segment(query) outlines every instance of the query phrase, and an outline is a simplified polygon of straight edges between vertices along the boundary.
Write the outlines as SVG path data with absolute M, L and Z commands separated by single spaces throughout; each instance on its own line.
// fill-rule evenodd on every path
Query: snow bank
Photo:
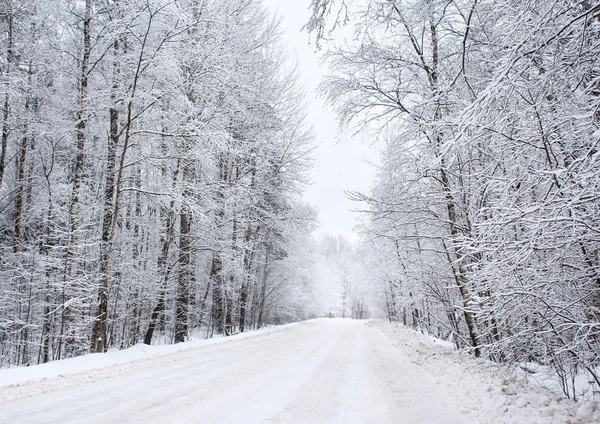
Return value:
M 60 387 L 68 387 L 81 382 L 92 381 L 96 378 L 108 377 L 121 374 L 132 370 L 152 367 L 157 362 L 152 359 L 172 355 L 168 360 L 179 360 L 197 354 L 196 349 L 209 346 L 250 338 L 267 335 L 291 327 L 299 323 L 286 324 L 288 325 L 266 327 L 256 331 L 250 331 L 227 337 L 220 337 L 209 339 L 200 339 L 172 345 L 149 345 L 139 344 L 124 350 L 112 349 L 105 353 L 90 354 L 78 357 L 33 366 L 4 369 L 0 369 L 0 388 L 11 386 L 17 386 L 33 382 L 44 382 L 39 389 L 31 388 L 34 392 L 27 395 L 44 392 Z M 22 391 L 17 387 L 12 387 L 12 390 L 3 391 L 0 395 L 0 401 L 10 398 L 19 398 Z M 56 379 L 56 381 L 45 381 L 51 379 Z M 162 358 L 163 363 L 168 358 Z M 15 395 L 6 394 L 11 392 Z
M 446 387 L 448 391 L 457 401 L 457 408 L 474 422 L 501 424 L 575 424 L 600 423 L 600 404 L 586 402 L 578 403 L 562 398 L 555 393 L 532 382 L 517 377 L 507 367 L 485 360 L 477 360 L 467 353 L 454 351 L 446 342 L 433 339 L 404 326 L 372 320 L 369 324 L 380 328 L 407 357 L 412 362 L 421 366 L 436 378 L 437 383 Z
M 563 385 L 555 370 L 548 366 L 544 366 L 536 363 L 528 362 L 518 364 L 523 376 L 531 379 L 540 385 L 551 390 L 561 396 L 564 395 Z M 597 391 L 597 387 L 591 374 L 586 371 L 582 371 L 575 376 L 574 387 L 575 394 L 578 400 L 588 400 L 600 402 L 600 392 Z M 572 396 L 573 394 L 573 387 L 566 388 Z M 600 366 L 595 370 L 596 375 L 600 374 Z

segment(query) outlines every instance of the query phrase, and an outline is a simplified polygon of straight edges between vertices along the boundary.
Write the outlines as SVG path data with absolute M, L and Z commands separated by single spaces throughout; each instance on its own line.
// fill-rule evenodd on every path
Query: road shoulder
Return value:
M 579 424 L 600 422 L 600 409 L 589 414 L 582 414 L 581 410 L 586 410 L 582 403 L 578 403 L 565 399 L 533 382 L 518 378 L 506 367 L 487 360 L 476 359 L 466 352 L 459 352 L 449 347 L 447 343 L 422 334 L 402 325 L 373 320 L 366 324 L 380 329 L 403 354 L 413 363 L 421 367 L 434 377 L 437 384 L 444 386 L 454 399 L 454 403 L 462 414 L 479 423 L 508 424 Z

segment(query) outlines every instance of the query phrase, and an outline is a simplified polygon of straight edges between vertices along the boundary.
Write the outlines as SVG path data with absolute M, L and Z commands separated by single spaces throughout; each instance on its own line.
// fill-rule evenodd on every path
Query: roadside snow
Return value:
M 600 405 L 588 402 L 577 403 L 561 397 L 549 390 L 522 378 L 518 378 L 505 367 L 486 360 L 478 360 L 466 353 L 456 351 L 445 342 L 422 334 L 404 326 L 378 321 L 373 321 L 368 324 L 380 328 L 412 362 L 419 365 L 436 378 L 437 383 L 447 388 L 448 392 L 456 399 L 456 406 L 462 413 L 478 423 L 511 424 L 553 424 L 600 423 Z
M 208 339 L 193 339 L 184 343 L 165 345 L 146 345 L 141 343 L 125 350 L 112 349 L 105 353 L 88 354 L 83 356 L 26 367 L 19 367 L 4 369 L 0 369 L 0 388 L 9 386 L 55 378 L 60 378 L 64 380 L 68 377 L 87 372 L 102 370 L 98 372 L 105 376 L 117 375 L 131 363 L 148 360 L 180 352 L 179 359 L 187 351 L 201 347 L 225 343 L 251 338 L 276 332 L 296 325 L 299 323 L 285 324 L 287 325 L 265 327 L 259 330 L 246 332 L 227 337 L 220 337 Z M 72 378 L 76 381 L 83 381 L 90 380 L 85 376 Z M 147 368 L 142 363 L 137 366 Z M 152 365 L 152 361 L 147 363 L 148 367 Z M 112 371 L 109 367 L 115 367 Z
M 547 366 L 543 366 L 536 363 L 527 362 L 519 364 L 519 368 L 521 369 L 524 376 L 531 379 L 540 385 L 556 393 L 560 396 L 564 395 L 564 388 L 560 378 L 554 370 Z M 597 390 L 594 380 L 590 373 L 586 371 L 581 371 L 575 376 L 574 389 L 570 384 L 566 388 L 573 397 L 573 390 L 577 400 L 587 400 L 600 402 L 600 394 Z M 600 366 L 596 370 L 596 375 L 600 374 Z

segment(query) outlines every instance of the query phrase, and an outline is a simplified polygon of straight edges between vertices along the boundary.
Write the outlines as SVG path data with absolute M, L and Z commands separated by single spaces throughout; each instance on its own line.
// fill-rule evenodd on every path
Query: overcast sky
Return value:
M 351 240 L 356 240 L 356 235 L 352 230 L 355 225 L 356 214 L 349 211 L 359 206 L 345 198 L 344 190 L 349 190 L 367 192 L 372 184 L 374 168 L 366 162 L 376 161 L 377 153 L 367 147 L 368 143 L 346 135 L 340 135 L 334 114 L 317 95 L 317 87 L 323 76 L 328 73 L 326 65 L 320 65 L 319 53 L 315 51 L 314 43 L 309 45 L 308 34 L 300 29 L 308 21 L 310 0 L 267 0 L 266 2 L 282 18 L 281 29 L 288 45 L 290 58 L 297 61 L 301 80 L 305 88 L 307 101 L 309 105 L 308 116 L 316 136 L 315 166 L 310 173 L 312 185 L 308 187 L 305 195 L 306 201 L 318 208 L 321 226 L 317 231 L 317 235 L 329 234 L 342 235 Z

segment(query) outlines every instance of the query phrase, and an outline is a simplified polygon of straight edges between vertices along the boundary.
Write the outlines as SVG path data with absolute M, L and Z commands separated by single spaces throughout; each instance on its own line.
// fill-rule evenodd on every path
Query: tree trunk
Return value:
M 119 138 L 119 114 L 116 103 L 116 98 L 118 66 L 116 59 L 118 55 L 118 41 L 114 41 L 113 48 L 114 59 L 113 66 L 113 82 L 111 98 L 112 106 L 109 111 L 110 127 L 110 134 L 108 140 L 108 145 L 105 176 L 105 184 L 103 196 L 104 208 L 101 235 L 101 256 L 100 260 L 101 266 L 102 284 L 99 289 L 97 310 L 92 333 L 92 339 L 91 352 L 104 352 L 108 349 L 107 336 L 108 295 L 110 272 L 110 256 L 113 222 L 115 218 L 114 202 L 116 155 Z
M 51 302 L 53 298 L 53 289 L 50 281 L 51 275 L 51 268 L 47 263 L 45 266 L 45 275 L 46 277 L 43 324 L 42 331 L 41 356 L 42 364 L 50 361 L 50 348 L 52 324 L 52 306 Z M 53 204 L 50 180 L 49 179 L 49 173 L 44 169 L 48 187 L 48 196 L 49 202 L 46 220 L 46 231 L 44 243 L 41 249 L 42 255 L 47 259 L 49 256 L 50 250 L 54 243 L 52 235 L 52 223 L 54 219 L 53 214 Z
M 78 216 L 79 198 L 83 174 L 86 131 L 88 116 L 88 78 L 91 48 L 91 35 L 90 31 L 91 11 L 91 0 L 85 0 L 85 9 L 83 21 L 83 53 L 80 72 L 79 102 L 80 102 L 76 126 L 76 151 L 71 196 L 68 213 L 69 219 L 69 238 L 66 251 L 63 279 L 61 325 L 59 346 L 57 354 L 59 360 L 63 355 L 62 349 L 69 349 L 71 342 L 65 339 L 65 332 L 70 330 L 71 313 L 68 305 L 72 295 L 66 285 L 74 278 L 74 251 L 78 242 Z
M 253 246 L 250 246 L 253 232 L 250 223 L 249 223 L 245 233 L 244 240 L 245 245 L 244 250 L 244 256 L 243 260 L 244 270 L 243 281 L 240 290 L 240 303 L 239 324 L 240 332 L 244 332 L 246 320 L 246 313 L 249 290 L 251 275 L 251 271 L 254 254 L 253 250 Z
M 175 201 L 171 200 L 169 208 L 166 212 L 164 207 L 161 208 L 161 215 L 165 215 L 165 221 L 164 234 L 162 237 L 162 248 L 157 262 L 158 270 L 162 277 L 161 286 L 157 303 L 153 310 L 148 326 L 144 336 L 144 344 L 150 345 L 152 341 L 153 336 L 159 317 L 164 313 L 166 298 L 166 292 L 169 275 L 169 269 L 167 265 L 171 243 L 172 243 L 175 223 Z M 181 160 L 178 160 L 176 168 L 173 174 L 172 187 L 175 188 L 178 178 Z M 162 165 L 162 175 L 165 179 L 167 175 L 166 164 Z M 162 147 L 166 150 L 166 145 Z
M 29 128 L 31 104 L 32 77 L 33 69 L 31 61 L 28 70 L 28 88 L 24 108 L 24 119 L 22 139 L 19 157 L 17 181 L 17 192 L 15 202 L 15 219 L 13 241 L 13 252 L 16 253 L 20 250 L 23 210 L 23 201 L 25 190 L 26 181 L 25 174 L 25 170 L 27 159 L 29 141 L 30 139 Z
M 230 336 L 234 331 L 234 321 L 233 317 L 234 307 L 234 302 L 236 275 L 236 262 L 238 249 L 237 242 L 237 220 L 234 211 L 231 242 L 232 246 L 231 265 L 231 269 L 229 275 L 229 286 L 227 289 L 226 315 L 225 334 Z
M 65 277 L 68 279 L 72 277 L 72 264 L 73 250 L 77 244 L 78 236 L 78 229 L 77 220 L 80 189 L 83 175 L 85 140 L 86 134 L 88 102 L 88 76 L 91 48 L 90 19 L 91 21 L 91 4 L 92 0 L 85 0 L 85 10 L 83 26 L 83 45 L 84 43 L 82 62 L 80 73 L 80 92 L 79 90 L 80 109 L 78 113 L 76 128 L 76 155 L 73 173 L 73 181 L 71 197 L 69 206 L 70 236 L 67 252 L 67 263 Z
M 210 276 L 212 288 L 212 302 L 211 319 L 213 328 L 219 333 L 225 334 L 226 305 L 225 300 L 225 283 L 223 275 L 223 266 L 221 254 L 219 250 L 221 243 L 213 253 Z M 222 154 L 219 160 L 219 179 L 220 185 L 216 193 L 217 211 L 215 216 L 218 227 L 221 231 L 224 224 L 225 214 L 225 205 L 224 192 L 225 186 L 228 180 L 228 174 L 224 158 Z M 217 238 L 222 241 L 221 237 Z
M 182 170 L 183 190 L 183 200 L 180 215 L 180 250 L 179 269 L 175 309 L 175 332 L 174 339 L 175 343 L 184 342 L 188 335 L 188 323 L 189 293 L 191 281 L 193 280 L 194 269 L 191 265 L 191 252 L 192 248 L 191 239 L 191 233 L 192 213 L 190 205 L 193 200 L 191 189 L 194 182 L 195 172 L 193 167 L 194 163 L 191 161 L 184 165 Z
M 222 260 L 219 252 L 215 251 L 213 254 L 210 275 L 211 284 L 213 292 L 212 293 L 212 302 L 211 319 L 213 328 L 217 330 L 218 333 L 224 333 L 224 305 L 222 267 Z
M 432 137 L 435 141 L 436 156 L 438 156 L 440 161 L 440 166 L 439 170 L 442 184 L 442 189 L 446 202 L 446 207 L 449 220 L 452 248 L 456 262 L 456 268 L 454 268 L 455 281 L 458 287 L 463 304 L 463 311 L 465 319 L 475 356 L 479 358 L 480 354 L 475 326 L 475 320 L 473 315 L 469 309 L 470 305 L 470 294 L 467 286 L 467 282 L 465 265 L 466 255 L 464 255 L 457 239 L 460 234 L 458 229 L 459 225 L 456 210 L 456 201 L 453 194 L 444 157 L 439 154 L 442 146 L 442 135 L 437 133 Z M 429 18 L 429 23 L 431 39 L 431 67 L 426 71 L 429 75 L 432 92 L 435 96 L 439 94 L 438 77 L 439 57 L 437 27 L 437 22 L 431 14 Z M 442 105 L 438 105 L 434 114 L 434 122 L 438 122 L 442 117 Z
M 259 308 L 258 314 L 257 325 L 257 329 L 261 328 L 263 324 L 265 303 L 266 301 L 266 290 L 268 278 L 269 251 L 268 244 L 265 250 L 265 260 L 263 269 L 262 280 L 260 289 L 259 300 L 258 308 Z
M 9 10 L 7 18 L 8 20 L 8 26 L 6 58 L 6 69 L 4 77 L 6 79 L 3 112 L 3 120 L 0 151 L 0 189 L 2 186 L 3 178 L 5 170 L 5 164 L 9 133 L 10 98 L 9 94 L 10 88 L 10 76 L 11 66 L 13 59 L 13 19 L 12 10 Z
M 440 171 L 442 184 L 446 199 L 446 204 L 450 228 L 452 248 L 456 261 L 456 267 L 453 266 L 452 261 L 450 261 L 453 269 L 456 283 L 463 303 L 462 307 L 466 325 L 468 330 L 475 356 L 479 358 L 480 354 L 479 345 L 476 333 L 475 325 L 475 321 L 472 313 L 469 309 L 471 296 L 467 284 L 466 273 L 464 261 L 466 260 L 461 248 L 458 244 L 457 238 L 459 234 L 457 223 L 457 219 L 456 208 L 454 198 L 450 188 L 450 185 L 444 165 L 444 161 L 442 157 Z
M 244 246 L 243 269 L 242 284 L 240 290 L 240 299 L 239 324 L 240 332 L 245 332 L 246 314 L 249 287 L 251 278 L 251 270 L 254 254 L 253 235 L 259 232 L 259 228 L 253 229 L 252 217 L 254 216 L 252 207 L 248 213 L 248 221 L 244 237 Z M 253 157 L 252 161 L 250 191 L 253 192 L 256 188 L 256 174 L 257 170 L 256 165 L 256 161 Z

